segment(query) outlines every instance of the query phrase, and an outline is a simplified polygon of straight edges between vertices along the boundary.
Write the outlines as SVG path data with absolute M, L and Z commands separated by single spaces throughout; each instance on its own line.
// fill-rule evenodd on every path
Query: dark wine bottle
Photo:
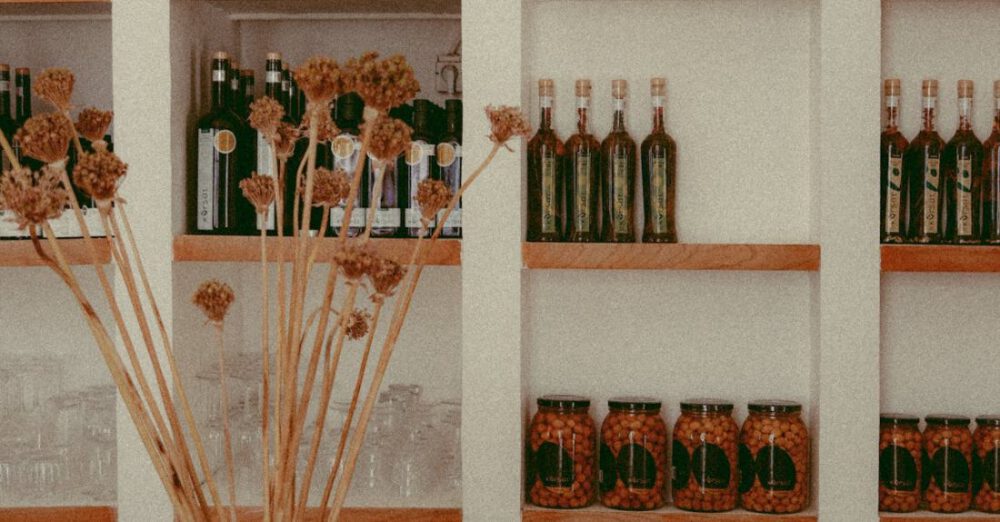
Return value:
M 437 163 L 435 159 L 436 153 L 431 127 L 431 122 L 433 107 L 431 102 L 425 99 L 418 99 L 413 101 L 413 130 L 410 149 L 404 154 L 399 165 L 402 176 L 406 182 L 406 197 L 404 201 L 404 236 L 411 237 L 419 237 L 422 213 L 417 198 L 418 187 L 420 182 L 428 178 L 435 179 L 436 175 Z M 429 224 L 428 232 L 433 229 L 436 219 Z
M 964 244 L 975 244 L 981 241 L 982 178 L 983 146 L 974 133 L 971 123 L 974 92 L 974 86 L 972 80 L 958 80 L 959 124 L 954 136 L 945 147 L 941 158 L 946 210 L 941 216 L 945 218 L 944 241 Z
M 339 96 L 337 100 L 337 125 L 341 132 L 333 141 L 330 148 L 333 155 L 333 165 L 335 169 L 343 169 L 351 181 L 355 174 L 359 161 L 366 161 L 360 155 L 361 144 L 360 137 L 360 128 L 364 106 L 360 96 L 353 92 Z M 366 167 L 362 166 L 359 188 L 350 217 L 348 234 L 355 237 L 364 230 L 366 222 L 366 196 L 367 192 Z M 345 204 L 331 209 L 330 226 L 334 235 L 339 235 L 346 208 Z
M 643 142 L 640 149 L 642 171 L 644 222 L 643 243 L 677 243 L 675 213 L 676 173 L 676 145 L 673 139 L 666 133 L 664 123 L 664 103 L 666 96 L 666 79 L 654 77 L 651 81 L 651 96 L 653 115 L 653 128 L 651 133 Z
M 281 55 L 277 53 L 266 54 L 264 96 L 280 102 L 281 94 Z M 278 177 L 277 162 L 272 156 L 272 151 L 270 145 L 262 134 L 258 132 L 256 136 L 256 172 L 262 175 L 268 175 Z M 272 204 L 266 216 L 258 216 L 256 226 L 257 234 L 262 228 L 266 228 L 268 235 L 276 235 L 277 226 L 276 211 L 276 205 Z M 288 199 L 284 191 L 276 197 L 286 197 L 282 202 L 284 210 L 284 223 L 289 230 L 291 211 L 287 209 Z M 252 75 L 249 81 L 253 81 Z
M 241 111 L 239 115 L 245 120 L 249 119 L 250 110 L 250 106 L 253 102 L 255 98 L 255 73 L 253 69 L 244 69 L 240 71 L 240 85 L 241 95 L 243 103 Z
M 612 93 L 614 105 L 612 132 L 602 142 L 602 164 L 603 240 L 607 242 L 636 242 L 634 209 L 635 191 L 636 144 L 627 131 L 625 121 L 625 112 L 627 93 L 627 82 L 623 80 L 612 80 Z
M 399 234 L 402 222 L 401 195 L 401 187 L 405 186 L 405 181 L 402 176 L 403 170 L 399 168 L 399 164 L 402 160 L 402 154 L 394 160 L 387 161 L 384 166 L 382 192 L 377 194 L 374 187 L 377 174 L 374 170 L 374 162 L 370 155 L 368 164 L 369 176 L 369 206 L 375 207 L 374 216 L 371 232 L 372 237 L 392 237 Z M 408 105 L 402 105 L 389 111 L 389 116 L 400 120 L 408 125 L 412 125 L 412 108 Z
M 905 169 L 906 189 L 908 239 L 917 243 L 935 243 L 941 240 L 943 229 L 942 211 L 944 207 L 942 193 L 944 188 L 941 177 L 941 155 L 945 145 L 935 129 L 935 124 L 938 90 L 938 82 L 934 80 L 924 80 L 922 86 L 922 110 L 923 128 L 910 144 L 904 156 L 903 164 Z
M 230 87 L 228 95 L 228 105 L 233 113 L 243 119 L 247 118 L 243 115 L 244 99 L 244 92 L 240 83 L 241 79 L 241 75 L 239 62 L 234 59 L 231 61 L 229 70 L 227 76 Z
M 591 85 L 590 80 L 582 79 L 576 81 L 575 86 L 577 120 L 577 132 L 566 141 L 566 200 L 567 240 L 573 242 L 591 242 L 599 240 L 600 144 L 590 131 Z
M 552 127 L 552 109 L 554 94 L 554 82 L 550 79 L 540 79 L 539 84 L 539 98 L 541 115 L 538 131 L 528 144 L 528 191 L 527 240 L 533 242 L 541 241 L 550 242 L 561 241 L 563 236 L 563 214 L 562 165 L 565 153 L 564 145 L 558 137 Z
M 900 243 L 904 241 L 906 232 L 904 219 L 905 203 L 903 196 L 903 189 L 906 185 L 904 174 L 904 154 L 909 144 L 898 128 L 898 116 L 901 85 L 899 79 L 886 79 L 884 85 L 886 116 L 886 127 L 881 134 L 880 163 L 881 190 L 880 195 L 880 235 L 883 243 Z
M 450 99 L 445 101 L 445 114 L 442 134 L 438 139 L 436 155 L 440 179 L 449 186 L 453 194 L 457 194 L 460 189 L 462 182 L 462 101 L 458 99 Z M 448 238 L 460 238 L 462 234 L 462 216 L 461 201 L 459 201 L 446 222 L 442 222 L 444 210 L 440 211 L 438 221 L 441 228 L 440 236 Z
M 16 68 L 15 73 L 16 104 L 15 123 L 19 130 L 32 115 L 31 73 L 29 68 Z M 28 156 L 21 151 L 18 143 L 12 143 L 16 155 L 23 166 L 29 168 L 34 171 L 40 170 L 43 165 L 41 161 Z
M 994 82 L 994 115 L 992 132 L 984 144 L 983 191 L 983 231 L 985 241 L 994 245 L 1000 244 L 1000 79 Z
M 11 86 L 10 68 L 8 64 L 0 64 L 0 132 L 7 141 L 12 150 L 15 145 L 13 138 L 18 126 L 10 112 L 11 102 L 10 92 Z M 16 224 L 10 220 L 7 211 L 0 206 L 0 239 L 11 239 L 23 237 L 23 232 L 18 230 Z M 0 150 L 0 173 L 12 170 L 12 165 L 6 152 Z

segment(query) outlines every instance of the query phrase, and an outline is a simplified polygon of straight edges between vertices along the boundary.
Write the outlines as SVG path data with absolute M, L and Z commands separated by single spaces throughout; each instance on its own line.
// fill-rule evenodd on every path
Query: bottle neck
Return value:
M 552 127 L 552 104 L 553 100 L 551 96 L 540 96 L 540 108 L 541 112 L 540 121 L 540 129 L 545 130 L 550 130 Z
M 664 124 L 664 101 L 662 96 L 652 96 L 652 102 L 653 132 L 664 132 L 665 127 Z
M 887 96 L 885 104 L 886 116 L 886 128 L 888 131 L 895 132 L 898 128 L 898 106 L 899 100 L 897 96 Z
M 625 131 L 625 98 L 614 98 L 613 103 L 613 131 Z
M 211 104 L 213 110 L 225 107 L 230 89 L 230 86 L 227 80 L 227 69 L 224 63 L 217 63 L 213 66 L 212 75 Z
M 995 98 L 994 102 L 995 106 L 994 110 L 993 129 L 996 131 L 1000 131 L 1000 98 Z
M 460 115 L 454 114 L 447 116 L 446 121 L 445 130 L 447 135 L 450 136 L 456 137 L 461 135 L 461 120 Z
M 922 111 L 923 129 L 924 131 L 933 132 L 935 129 L 935 123 L 937 99 L 936 97 L 931 97 L 925 96 L 923 99 L 923 107 Z
M 31 91 L 30 78 L 22 76 L 16 79 L 16 117 L 20 122 L 30 117 L 32 112 L 31 101 Z
M 971 123 L 973 102 L 972 98 L 959 98 L 959 125 L 958 129 L 964 131 L 968 131 L 972 129 L 972 121 Z
M 584 135 L 589 134 L 589 114 L 591 98 L 583 95 L 577 98 L 577 107 L 578 121 L 577 126 L 579 134 Z
M 0 117 L 10 117 L 10 83 L 9 76 L 5 78 L 0 78 Z

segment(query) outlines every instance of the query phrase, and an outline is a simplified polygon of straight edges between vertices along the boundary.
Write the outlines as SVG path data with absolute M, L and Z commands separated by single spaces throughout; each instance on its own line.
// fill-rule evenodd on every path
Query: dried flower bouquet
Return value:
M 468 175 L 456 194 L 440 181 L 426 179 L 417 188 L 423 226 L 406 265 L 381 256 L 369 239 L 374 210 L 370 208 L 366 228 L 357 238 L 348 238 L 348 225 L 364 162 L 352 173 L 316 167 L 316 147 L 333 139 L 340 132 L 329 118 L 331 102 L 338 94 L 355 91 L 366 101 L 360 157 L 371 156 L 376 172 L 376 192 L 381 185 L 385 165 L 410 147 L 410 128 L 387 115 L 388 110 L 412 99 L 420 88 L 410 67 L 400 55 L 382 59 L 374 52 L 341 64 L 324 57 L 311 58 L 294 73 L 309 102 L 302 124 L 296 127 L 282 121 L 285 112 L 277 101 L 265 97 L 253 103 L 250 122 L 272 149 L 272 176 L 254 174 L 241 182 L 241 189 L 260 215 L 275 207 L 279 237 L 283 228 L 283 194 L 290 160 L 298 139 L 309 140 L 305 156 L 295 168 L 294 232 L 289 240 L 279 240 L 276 267 L 268 263 L 268 244 L 261 232 L 261 311 L 263 483 L 261 494 L 265 521 L 303 521 L 313 480 L 323 480 L 320 519 L 338 521 L 383 378 L 397 342 L 429 252 L 440 234 L 440 227 L 427 237 L 433 220 L 442 209 L 445 222 L 464 193 L 510 139 L 528 134 L 527 120 L 516 107 L 487 108 L 493 146 L 483 163 Z M 50 102 L 57 111 L 31 118 L 15 137 L 24 153 L 47 164 L 37 173 L 21 166 L 1 133 L 0 145 L 14 167 L 0 177 L 0 206 L 12 211 L 19 226 L 28 231 L 37 254 L 69 287 L 80 307 L 180 521 L 236 520 L 232 449 L 228 425 L 224 426 L 227 498 L 223 501 L 182 382 L 170 336 L 161 318 L 126 212 L 126 202 L 116 195 L 128 168 L 101 140 L 113 114 L 88 108 L 74 125 L 70 116 L 74 76 L 65 69 L 44 70 L 35 85 L 35 94 Z M 59 217 L 68 203 L 74 213 L 115 323 L 104 325 L 68 264 L 63 249 L 48 221 Z M 332 467 L 317 467 L 317 456 L 344 346 L 348 340 L 365 343 Z M 236 296 L 227 284 L 210 280 L 200 286 L 193 300 L 215 329 L 221 379 L 226 379 L 222 343 L 226 313 Z M 322 231 L 326 231 L 331 208 L 344 203 L 346 208 L 332 259 L 319 259 L 321 237 L 308 234 L 312 207 L 323 209 Z M 71 175 L 76 186 L 96 200 L 107 238 L 92 238 L 72 190 L 66 163 L 71 142 L 79 157 Z M 127 292 L 128 301 L 120 304 L 97 253 L 95 241 L 107 241 Z M 328 266 L 321 302 L 306 304 L 309 276 L 317 264 Z M 300 475 L 295 467 L 308 418 L 315 421 L 306 468 Z M 269 317 L 269 280 L 274 270 L 277 281 L 277 318 Z M 369 370 L 375 337 L 384 324 L 385 335 L 373 371 Z M 128 330 L 124 308 L 130 305 L 139 336 Z M 94 142 L 92 153 L 81 148 L 79 134 Z M 121 337 L 123 360 L 111 336 L 116 327 Z M 229 400 L 223 384 L 220 398 L 225 412 Z M 334 296 L 340 280 L 346 290 L 344 296 Z

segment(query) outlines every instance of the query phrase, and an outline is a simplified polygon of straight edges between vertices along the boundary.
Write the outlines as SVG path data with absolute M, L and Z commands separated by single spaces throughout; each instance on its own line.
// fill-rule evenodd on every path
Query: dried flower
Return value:
M 310 102 L 317 103 L 328 103 L 343 91 L 343 74 L 337 62 L 329 58 L 317 56 L 309 59 L 294 71 L 294 78 L 297 83 Z
M 70 108 L 70 103 L 76 78 L 70 70 L 61 68 L 50 68 L 43 70 L 34 83 L 33 90 L 34 94 L 48 101 L 61 111 L 68 111 Z
M 251 112 L 249 118 L 250 126 L 261 133 L 267 140 L 273 140 L 278 132 L 278 128 L 284 117 L 285 111 L 281 103 L 270 97 L 265 96 L 254 101 L 250 106 Z
M 317 168 L 314 174 L 313 183 L 313 206 L 320 207 L 324 206 L 331 207 L 338 205 L 349 196 L 351 188 L 346 172 L 339 168 L 334 171 L 324 168 Z
M 333 121 L 329 108 L 329 104 L 325 104 L 318 110 L 313 109 L 313 104 L 310 102 L 308 107 L 303 116 L 301 128 L 303 133 L 308 129 L 311 123 L 311 118 L 313 113 L 318 113 L 319 117 L 317 120 L 318 142 L 323 142 L 330 143 L 340 134 L 340 130 Z
M 348 316 L 345 328 L 346 335 L 353 340 L 358 340 L 363 338 L 368 334 L 369 328 L 369 321 L 372 317 L 367 311 L 360 309 L 356 309 Z
M 15 139 L 19 144 L 24 153 L 45 163 L 53 163 L 67 159 L 69 144 L 74 132 L 70 122 L 65 116 L 57 113 L 49 113 L 30 117 L 15 135 Z
M 415 78 L 413 70 L 402 55 L 395 55 L 383 60 L 378 60 L 379 54 L 375 52 L 367 52 L 359 59 L 350 59 L 346 65 L 347 71 L 346 90 L 353 90 L 359 94 L 367 106 L 383 112 L 407 102 L 415 97 L 420 88 L 419 82 Z
M 104 141 L 103 140 L 113 119 L 113 112 L 109 111 L 104 111 L 91 107 L 87 107 L 80 112 L 76 126 L 77 132 L 84 137 L 92 142 Z
M 488 106 L 485 110 L 491 125 L 491 131 L 490 138 L 494 143 L 501 144 L 505 144 L 511 138 L 517 136 L 526 136 L 530 135 L 531 129 L 527 119 L 518 107 L 502 106 L 498 107 Z
M 114 198 L 121 180 L 127 173 L 127 165 L 115 154 L 106 150 L 81 155 L 74 168 L 73 175 L 73 181 L 83 191 L 99 202 L 109 203 Z
M 410 147 L 412 129 L 401 120 L 381 115 L 375 120 L 369 143 L 369 151 L 374 158 L 384 162 L 392 162 L 401 154 Z
M 428 222 L 432 220 L 440 210 L 446 207 L 449 203 L 453 195 L 451 189 L 443 182 L 439 180 L 425 179 L 419 183 L 418 187 L 417 200 L 420 207 L 423 219 Z
M 333 256 L 334 262 L 339 265 L 348 279 L 355 280 L 359 279 L 370 271 L 375 262 L 375 258 L 368 249 L 351 245 L 339 250 Z
M 380 302 L 386 297 L 393 295 L 396 288 L 405 276 L 407 271 L 405 267 L 394 261 L 383 258 L 377 258 L 373 264 L 368 274 L 369 279 L 375 292 L 371 299 L 376 302 Z
M 0 180 L 0 206 L 8 209 L 14 212 L 19 229 L 24 229 L 29 225 L 40 225 L 51 219 L 55 219 L 62 215 L 63 210 L 68 203 L 68 193 L 61 183 L 61 177 L 57 171 L 46 166 L 38 173 L 34 173 L 28 168 L 13 169 L 5 173 Z
M 274 141 L 275 153 L 279 159 L 288 160 L 294 153 L 296 144 L 301 135 L 299 129 L 287 122 L 283 122 L 278 126 Z
M 231 287 L 227 284 L 213 279 L 204 282 L 200 285 L 195 294 L 192 302 L 201 309 L 211 323 L 222 324 L 228 311 L 230 306 L 235 299 L 235 295 Z
M 245 198 L 251 202 L 258 214 L 266 214 L 275 198 L 274 180 L 271 176 L 265 175 L 260 175 L 253 171 L 250 178 L 242 179 L 239 184 Z

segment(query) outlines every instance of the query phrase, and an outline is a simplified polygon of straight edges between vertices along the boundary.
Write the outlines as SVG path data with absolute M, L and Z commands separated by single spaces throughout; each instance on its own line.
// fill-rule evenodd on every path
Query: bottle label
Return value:
M 353 228 L 364 228 L 366 224 L 366 216 L 367 210 L 363 208 L 356 207 L 352 209 L 349 226 Z M 334 230 L 339 230 L 344 219 L 346 208 L 338 206 L 330 209 L 330 227 Z
M 218 227 L 218 209 L 215 203 L 217 194 L 219 190 L 218 180 L 221 162 L 226 160 L 226 155 L 219 154 L 216 147 L 216 130 L 198 130 L 197 187 L 197 201 L 196 214 L 197 230 L 210 231 Z
M 602 440 L 600 447 L 598 478 L 600 491 L 605 494 L 614 488 L 618 477 L 617 470 L 617 465 L 615 457 L 611 449 Z
M 967 116 L 971 114 L 972 108 L 972 98 L 959 98 L 958 102 L 959 106 L 959 114 Z
M 940 447 L 931 458 L 932 464 L 932 471 L 931 476 L 939 488 L 946 493 L 966 493 L 970 491 L 970 470 L 969 463 L 961 451 L 950 447 Z
M 406 227 L 411 228 L 420 228 L 422 215 L 417 197 L 419 183 L 430 177 L 431 167 L 431 161 L 435 159 L 436 147 L 422 140 L 412 141 L 410 148 L 406 153 L 404 160 L 409 167 L 409 184 L 410 188 L 409 207 L 405 215 Z M 434 226 L 433 219 L 429 226 Z
M 281 71 L 266 71 L 265 80 L 266 83 L 277 84 L 282 83 L 281 75 Z
M 419 208 L 410 208 L 405 210 L 405 226 L 408 228 L 412 228 L 416 229 L 422 227 L 422 214 Z M 433 222 L 429 224 L 429 228 L 434 226 Z
M 891 234 L 895 234 L 900 233 L 900 219 L 902 172 L 902 155 L 891 155 L 888 160 L 888 184 L 886 198 L 886 214 L 885 219 L 886 233 Z
M 572 487 L 575 481 L 575 461 L 569 452 L 558 444 L 551 442 L 543 442 L 534 456 L 534 460 L 538 478 L 546 488 L 567 488 Z
M 656 460 L 645 447 L 639 444 L 629 444 L 622 447 L 616 458 L 618 477 L 628 489 L 650 489 L 654 488 L 657 471 Z
M 591 97 L 576 97 L 576 108 L 579 109 L 589 110 L 591 103 Z
M 12 238 L 21 237 L 23 231 L 18 230 L 16 222 L 14 222 L 15 217 L 14 212 L 0 209 L 0 238 Z
M 796 482 L 796 475 L 794 462 L 787 452 L 778 446 L 772 444 L 762 447 L 758 453 L 756 460 L 757 477 L 765 490 L 772 491 L 790 491 L 794 489 Z
M 232 153 L 236 148 L 236 136 L 232 131 L 226 130 L 221 130 L 216 133 L 214 141 L 214 146 L 217 152 L 221 155 L 227 155 Z
M 1000 448 L 995 448 L 986 454 L 981 463 L 982 477 L 984 483 L 994 492 L 1000 492 Z
M 652 230 L 656 234 L 664 234 L 668 232 L 668 189 L 670 181 L 667 178 L 667 161 L 665 156 L 655 156 L 651 158 L 650 201 Z
M 924 187 L 923 226 L 925 234 L 934 234 L 938 233 L 939 220 L 938 209 L 938 202 L 940 187 L 940 158 L 934 157 L 926 159 L 924 173 Z
M 373 221 L 373 228 L 396 228 L 400 227 L 401 221 L 401 211 L 397 208 L 391 208 L 387 209 L 376 209 Z
M 461 158 L 461 145 L 449 143 L 441 143 L 437 145 L 436 153 L 438 165 L 443 168 L 449 167 L 454 164 L 457 159 Z
M 290 82 L 290 81 L 282 79 L 281 83 L 281 87 L 283 91 L 289 91 L 291 87 Z
M 232 90 L 235 91 L 239 90 L 239 78 L 238 76 L 231 79 L 230 84 Z
M 214 69 L 212 72 L 212 82 L 226 82 L 226 71 L 223 69 Z
M 672 482 L 674 490 L 679 490 L 687 487 L 691 471 L 691 467 L 690 456 L 685 446 L 678 440 L 674 440 L 672 446 L 672 457 L 671 464 Z
M 893 444 L 886 447 L 880 454 L 879 463 L 880 485 L 892 491 L 912 492 L 917 490 L 918 482 L 917 465 L 916 461 L 909 451 L 904 447 Z
M 899 105 L 899 97 L 894 95 L 889 95 L 885 97 L 885 106 L 888 108 L 897 108 Z
M 957 234 L 961 237 L 967 237 L 973 235 L 972 196 L 972 162 L 971 158 L 957 159 L 956 180 L 956 200 Z
M 334 168 L 343 169 L 346 173 L 349 181 L 352 181 L 359 161 L 361 144 L 359 139 L 354 135 L 343 133 L 336 137 L 331 144 L 331 150 L 334 156 Z M 359 190 L 356 196 L 354 204 L 355 211 L 362 210 L 362 206 L 361 191 Z M 342 219 L 346 203 L 342 203 L 339 205 L 340 211 L 339 215 Z M 354 227 L 357 220 L 352 211 L 351 227 Z M 340 220 L 333 220 L 333 216 L 331 216 L 331 227 L 336 222 L 339 226 Z M 362 214 L 360 226 L 364 226 L 365 217 Z
M 613 228 L 616 234 L 625 235 L 630 234 L 630 218 L 631 210 L 629 207 L 628 180 L 629 182 L 628 161 L 627 157 L 624 153 L 620 153 L 612 159 L 612 189 L 613 193 L 612 198 L 613 205 L 612 212 L 612 220 Z
M 625 111 L 625 102 L 624 98 L 613 98 L 613 111 Z
M 543 234 L 557 234 L 556 225 L 557 192 L 556 190 L 556 158 L 552 151 L 544 151 L 541 160 L 541 207 L 541 228 Z
M 936 109 L 937 101 L 937 97 L 924 97 L 922 105 L 923 109 L 928 109 L 932 110 Z
M 442 226 L 446 228 L 461 228 L 462 224 L 462 208 L 454 208 L 448 218 L 443 224 Z M 438 212 L 437 222 L 441 223 L 444 216 L 445 210 L 443 209 Z
M 552 108 L 553 99 L 551 96 L 540 96 L 539 100 L 540 108 Z
M 744 444 L 739 444 L 738 449 L 738 465 L 740 481 L 739 488 L 740 493 L 747 493 L 752 488 L 756 474 L 756 466 L 751 452 L 748 446 Z
M 665 96 L 652 96 L 651 98 L 652 108 L 660 108 L 664 107 L 665 101 Z
M 10 88 L 10 84 L 9 80 L 0 80 L 0 92 L 9 92 Z
M 577 233 L 590 233 L 591 215 L 591 183 L 592 157 L 590 151 L 585 151 L 578 154 L 576 160 L 576 166 L 574 179 L 575 211 L 574 216 L 575 220 L 574 227 Z
M 264 136 L 258 132 L 257 137 L 257 173 L 261 175 L 269 175 L 274 176 L 277 174 L 272 172 L 272 153 L 270 145 Z M 264 228 L 267 230 L 275 230 L 276 226 L 276 204 L 272 203 L 269 207 L 267 215 L 262 218 L 258 213 L 257 220 L 257 230 Z
M 732 473 L 729 461 L 724 451 L 718 446 L 703 441 L 692 453 L 692 461 L 691 465 L 693 476 L 701 489 L 727 489 L 732 479 Z

